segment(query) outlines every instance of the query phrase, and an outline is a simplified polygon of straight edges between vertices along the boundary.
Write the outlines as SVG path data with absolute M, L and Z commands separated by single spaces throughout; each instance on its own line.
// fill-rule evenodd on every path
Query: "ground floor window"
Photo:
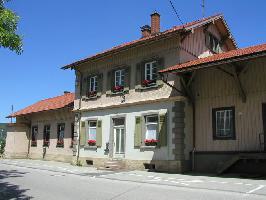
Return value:
M 43 138 L 43 146 L 49 146 L 50 142 L 50 125 L 44 125 Z
M 216 108 L 212 110 L 212 116 L 213 134 L 213 138 L 216 139 L 235 139 L 235 111 L 234 107 L 226 107 L 222 108 Z
M 33 126 L 32 129 L 31 146 L 34 147 L 38 146 L 37 145 L 37 138 L 38 130 L 38 126 Z
M 97 125 L 97 121 L 88 121 L 88 125 L 87 136 L 87 141 L 90 146 L 92 146 L 96 145 L 96 137 Z
M 64 140 L 65 128 L 65 124 L 63 123 L 61 123 L 57 125 L 57 146 L 55 147 L 64 147 Z
M 145 127 L 146 131 L 145 132 L 145 137 L 144 139 L 145 145 L 152 146 L 153 146 L 157 145 L 158 141 L 158 115 L 148 115 L 150 116 L 145 116 Z

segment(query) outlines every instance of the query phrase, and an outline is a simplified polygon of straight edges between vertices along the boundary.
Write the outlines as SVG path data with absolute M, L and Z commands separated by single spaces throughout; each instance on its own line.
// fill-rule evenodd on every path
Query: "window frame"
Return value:
M 89 120 L 88 123 L 88 128 L 86 132 L 86 140 L 88 145 L 91 146 L 95 146 L 97 141 L 97 120 Z M 93 139 L 90 138 L 90 131 L 91 129 L 95 129 L 95 139 L 95 143 L 89 143 L 90 139 L 92 141 Z M 91 126 L 91 123 L 95 123 L 95 126 Z
M 66 126 L 65 123 L 58 123 L 57 126 L 57 143 L 56 147 L 64 147 L 64 142 L 65 134 L 65 130 Z M 59 129 L 62 125 L 64 127 L 63 138 L 61 144 L 60 142 L 59 138 L 60 140 L 60 130 Z
M 206 42 L 205 40 L 206 45 L 209 49 L 210 50 L 215 53 L 220 53 L 221 47 L 220 41 L 216 36 L 209 32 L 207 32 L 206 35 Z
M 89 79 L 89 83 L 90 89 L 89 87 L 89 92 L 97 92 L 98 88 L 98 84 L 97 75 L 93 76 L 92 75 Z M 93 84 L 93 88 L 92 86 Z
M 36 147 L 37 145 L 37 141 L 38 129 L 38 125 L 32 126 L 32 127 L 31 131 L 32 129 L 31 136 L 31 145 L 32 147 Z M 35 135 L 34 132 L 35 127 L 37 129 L 37 133 Z M 34 133 L 34 138 L 35 138 L 33 141 L 33 135 Z
M 117 69 L 119 70 L 115 70 L 114 73 L 114 81 L 115 81 L 114 85 L 115 87 L 120 86 L 125 87 L 125 69 Z M 117 77 L 117 72 L 119 72 L 119 74 Z M 122 82 L 122 76 L 123 78 L 123 85 Z M 118 86 L 117 84 L 118 81 Z
M 235 140 L 236 138 L 235 121 L 236 121 L 235 118 L 235 107 L 233 106 L 229 107 L 225 107 L 213 108 L 212 111 L 212 121 L 213 135 L 213 139 L 216 140 Z M 230 136 L 223 136 L 217 135 L 217 129 L 216 124 L 217 126 L 216 119 L 217 121 L 216 114 L 219 111 L 228 111 L 226 110 L 231 110 L 232 112 L 232 134 L 231 132 Z
M 154 66 L 155 65 L 153 64 L 158 62 L 155 60 L 147 62 L 144 64 L 144 80 L 156 81 L 157 79 L 157 69 L 156 69 L 155 73 L 153 73 L 153 69 L 154 67 L 157 68 Z M 148 67 L 149 69 L 149 74 L 148 73 L 147 70 L 148 72 Z M 149 80 L 148 78 L 148 74 L 149 76 L 150 78 Z M 151 66 L 148 66 L 149 65 Z
M 50 145 L 50 141 L 51 129 L 51 125 L 50 124 L 46 124 L 44 125 L 43 138 L 43 146 L 49 146 Z M 47 132 L 47 127 L 49 127 L 49 132 Z M 48 141 L 47 139 L 48 137 Z
M 147 130 L 148 125 L 156 125 L 156 138 L 154 139 L 158 141 L 157 144 L 151 145 L 149 146 L 155 146 L 157 145 L 159 141 L 159 118 L 158 114 L 147 114 L 149 115 L 144 115 L 144 132 L 143 136 L 144 134 L 143 139 L 144 143 L 146 146 L 145 140 L 147 140 L 147 132 L 148 128 Z M 157 122 L 148 122 L 148 118 L 152 118 L 150 117 L 155 117 L 157 118 Z

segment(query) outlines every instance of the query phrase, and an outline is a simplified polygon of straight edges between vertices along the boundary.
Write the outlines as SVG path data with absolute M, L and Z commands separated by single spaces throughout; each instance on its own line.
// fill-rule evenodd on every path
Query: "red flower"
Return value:
M 124 86 L 115 86 L 114 89 L 115 92 L 122 91 L 124 88 Z
M 155 80 L 145 80 L 141 83 L 143 84 L 141 85 L 148 86 L 153 83 L 155 83 Z
M 88 140 L 88 144 L 95 144 L 96 142 L 96 140 Z
M 157 143 L 159 141 L 156 139 L 146 139 L 144 140 L 145 144 Z
M 95 96 L 97 93 L 97 91 L 91 91 L 87 94 L 91 97 L 92 96 Z

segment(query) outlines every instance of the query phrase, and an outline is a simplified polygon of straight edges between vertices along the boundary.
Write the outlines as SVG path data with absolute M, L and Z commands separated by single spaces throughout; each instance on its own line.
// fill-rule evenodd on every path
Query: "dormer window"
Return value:
M 207 34 L 206 32 L 206 45 L 212 52 L 219 53 L 221 52 L 221 48 L 219 40 L 212 34 L 208 32 Z

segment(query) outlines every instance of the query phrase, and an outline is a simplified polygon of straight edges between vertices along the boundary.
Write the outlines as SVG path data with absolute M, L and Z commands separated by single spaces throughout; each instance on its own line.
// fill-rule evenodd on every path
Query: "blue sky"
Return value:
M 0 67 L 1 73 L 0 84 L 1 88 L 0 109 L 0 122 L 7 122 L 6 116 L 10 113 L 12 103 L 16 111 L 31 104 L 39 100 L 63 94 L 63 90 L 74 91 L 74 72 L 69 70 L 65 71 L 60 69 L 64 65 L 127 41 L 131 41 L 140 37 L 140 26 L 150 23 L 150 14 L 156 9 L 161 15 L 161 21 L 162 31 L 176 25 L 180 24 L 172 10 L 168 0 L 89 0 L 77 0 L 73 1 L 67 0 L 29 0 L 25 1 L 17 0 L 13 0 L 6 5 L 17 13 L 20 17 L 18 32 L 23 35 L 24 51 L 22 55 L 18 55 L 6 49 L 0 48 Z M 206 6 L 206 16 L 212 15 L 218 13 L 223 13 L 239 47 L 244 47 L 266 42 L 266 25 L 265 21 L 266 15 L 265 9 L 266 5 L 266 1 L 262 0 L 247 1 L 239 0 L 205 0 Z M 181 18 L 185 23 L 202 17 L 201 0 L 172 0 Z

